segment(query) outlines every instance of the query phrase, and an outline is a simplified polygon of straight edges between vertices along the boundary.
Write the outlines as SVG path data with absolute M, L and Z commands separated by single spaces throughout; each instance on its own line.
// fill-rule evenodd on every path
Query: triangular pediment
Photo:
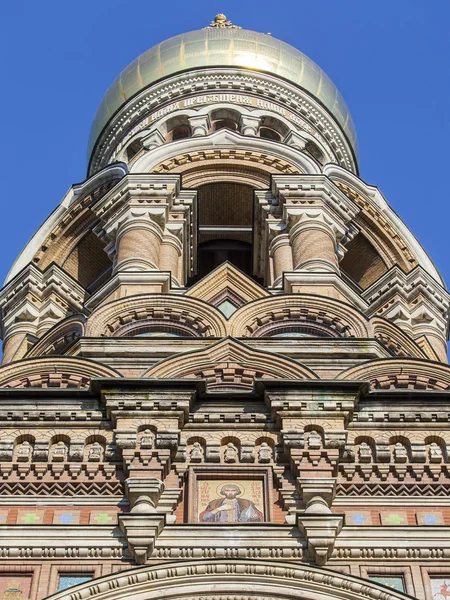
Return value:
M 186 292 L 186 296 L 200 299 L 220 309 L 227 318 L 240 307 L 252 301 L 271 296 L 266 290 L 232 264 L 228 262 L 225 262 L 206 276 Z

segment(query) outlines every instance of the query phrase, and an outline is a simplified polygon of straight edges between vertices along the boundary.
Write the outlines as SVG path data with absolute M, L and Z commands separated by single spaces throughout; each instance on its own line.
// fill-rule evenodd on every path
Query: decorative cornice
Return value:
M 211 94 L 216 90 L 222 94 L 228 91 L 234 94 L 241 92 L 254 94 L 270 101 L 277 101 L 296 114 L 297 126 L 309 128 L 308 133 L 314 133 L 331 141 L 338 161 L 346 168 L 355 171 L 356 166 L 349 143 L 332 118 L 315 99 L 295 86 L 264 73 L 252 73 L 229 68 L 216 68 L 212 70 L 205 69 L 171 77 L 144 90 L 126 104 L 105 128 L 99 139 L 92 155 L 89 172 L 95 172 L 104 167 L 111 160 L 115 150 L 129 132 L 136 132 L 148 127 L 153 128 L 155 123 L 146 123 L 143 116 L 176 101 L 188 90 L 187 96 L 207 92 Z

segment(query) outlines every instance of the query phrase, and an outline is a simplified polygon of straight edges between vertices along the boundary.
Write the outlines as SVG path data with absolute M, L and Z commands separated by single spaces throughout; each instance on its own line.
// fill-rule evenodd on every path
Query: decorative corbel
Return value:
M 305 478 L 299 477 L 298 481 L 300 492 L 306 507 L 305 512 L 297 515 L 297 526 L 306 538 L 308 546 L 308 551 L 318 566 L 324 566 L 332 554 L 337 536 L 341 531 L 343 523 L 343 515 L 333 514 L 330 509 L 334 497 L 336 482 L 335 478 Z
M 165 514 L 150 514 L 146 515 L 136 514 L 121 514 L 119 517 L 119 526 L 127 538 L 129 555 L 135 560 L 137 564 L 144 564 L 151 555 L 157 538 L 163 529 L 165 524 Z
M 164 489 L 164 485 L 162 481 L 156 478 L 130 478 L 125 481 L 126 494 L 129 501 L 131 510 L 129 514 L 119 514 L 119 526 L 127 538 L 129 553 L 136 560 L 137 564 L 144 564 L 151 554 L 154 548 L 155 542 L 166 522 L 165 514 L 157 512 L 157 506 Z

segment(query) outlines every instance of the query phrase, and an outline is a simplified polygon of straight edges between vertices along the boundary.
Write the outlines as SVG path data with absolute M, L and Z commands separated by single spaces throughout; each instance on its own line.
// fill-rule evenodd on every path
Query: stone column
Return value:
M 304 269 L 309 271 L 330 272 L 334 272 L 339 273 L 337 253 L 337 242 L 333 224 L 324 211 L 319 208 L 311 211 L 307 211 L 290 227 L 290 238 L 292 246 L 293 260 L 293 266 L 294 270 Z
M 433 333 L 428 332 L 424 335 L 438 358 L 438 360 L 444 363 L 448 363 L 447 352 L 447 345 L 442 335 L 433 332 Z
M 192 132 L 192 137 L 196 137 L 203 136 L 207 135 L 209 133 L 210 125 L 210 120 L 208 115 L 200 115 L 194 116 L 189 118 L 189 122 Z
M 242 115 L 240 121 L 241 133 L 246 136 L 256 136 L 261 122 L 261 118 L 248 115 Z
M 3 342 L 2 351 L 3 349 L 2 364 L 6 364 L 14 360 L 22 359 L 28 349 L 27 338 L 27 334 L 23 332 L 18 332 L 7 337 Z
M 176 280 L 178 273 L 178 259 L 179 249 L 167 247 L 161 249 L 166 237 L 168 222 L 175 216 L 181 227 L 186 227 L 190 220 L 184 213 L 190 213 L 191 204 L 182 202 L 178 205 L 177 200 L 180 190 L 181 177 L 177 175 L 143 174 L 128 174 L 119 184 L 103 197 L 99 201 L 93 208 L 100 221 L 94 232 L 106 242 L 106 250 L 114 261 L 113 277 L 89 299 L 89 309 L 93 310 L 103 302 L 122 297 L 144 293 L 166 293 L 170 288 L 170 276 L 167 271 L 173 271 Z
M 161 227 L 154 221 L 148 213 L 142 212 L 140 215 L 135 213 L 130 215 L 125 222 L 120 224 L 118 228 L 116 242 L 116 260 L 114 268 L 114 272 L 135 270 L 139 271 L 158 270 L 160 259 L 160 247 L 162 242 L 163 236 Z
M 351 201 L 326 177 L 319 175 L 273 175 L 272 180 L 272 190 L 277 206 L 278 213 L 288 229 L 293 253 L 293 267 L 295 271 L 322 273 L 330 279 L 329 275 L 339 275 L 338 257 L 343 253 L 341 246 L 347 240 L 352 221 L 358 212 L 358 207 Z
M 148 150 L 151 150 L 160 146 L 165 143 L 165 138 L 158 129 L 154 129 L 148 134 L 145 137 L 141 138 L 142 146 Z
M 271 242 L 269 251 L 273 261 L 273 285 L 277 285 L 280 281 L 284 272 L 288 272 L 293 270 L 292 249 L 290 245 L 289 235 L 285 233 L 276 236 Z
M 30 347 L 30 343 L 41 337 L 52 327 L 67 316 L 82 311 L 83 304 L 86 294 L 84 288 L 58 266 L 52 262 L 43 272 L 30 263 L 19 275 L 5 285 L 0 294 L 0 307 L 3 319 L 3 364 L 23 358 Z
M 166 233 L 164 236 L 161 248 L 160 263 L 160 271 L 170 271 L 173 278 L 178 285 L 183 285 L 183 281 L 179 279 L 181 258 L 182 254 L 182 243 L 176 236 L 170 233 Z

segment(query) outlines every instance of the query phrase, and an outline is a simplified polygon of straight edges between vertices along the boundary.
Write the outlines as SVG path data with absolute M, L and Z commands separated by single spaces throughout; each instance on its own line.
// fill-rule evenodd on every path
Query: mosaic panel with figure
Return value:
M 209 523 L 217 523 L 240 522 L 253 523 L 265 521 L 264 508 L 263 481 L 259 480 L 210 480 L 205 479 L 197 481 L 197 514 L 198 522 Z

